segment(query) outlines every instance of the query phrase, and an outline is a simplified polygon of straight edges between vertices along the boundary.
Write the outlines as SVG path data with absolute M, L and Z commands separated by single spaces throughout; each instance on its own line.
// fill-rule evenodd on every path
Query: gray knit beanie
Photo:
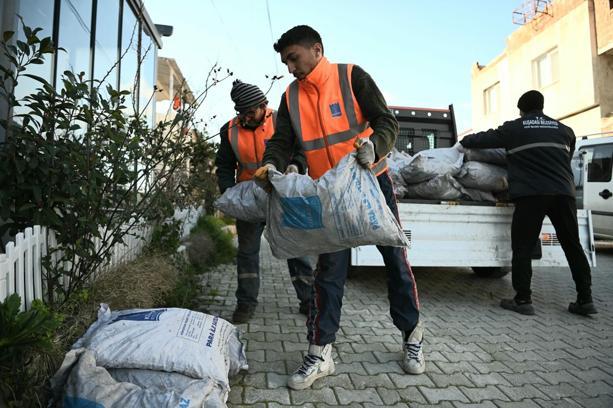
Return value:
M 243 113 L 250 108 L 252 108 L 262 103 L 266 103 L 268 102 L 263 92 L 255 85 L 244 83 L 238 79 L 233 82 L 231 93 L 231 98 L 235 104 L 235 110 L 240 113 Z

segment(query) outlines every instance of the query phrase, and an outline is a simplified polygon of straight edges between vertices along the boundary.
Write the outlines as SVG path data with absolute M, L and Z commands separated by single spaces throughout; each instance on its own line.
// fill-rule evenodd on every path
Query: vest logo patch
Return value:
M 340 105 L 338 102 L 337 102 L 329 105 L 332 117 L 338 117 L 342 116 Z

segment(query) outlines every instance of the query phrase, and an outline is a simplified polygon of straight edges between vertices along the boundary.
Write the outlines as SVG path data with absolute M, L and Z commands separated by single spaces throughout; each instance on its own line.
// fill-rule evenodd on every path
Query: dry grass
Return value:
M 163 306 L 165 296 L 173 290 L 178 282 L 178 271 L 167 256 L 156 254 L 146 254 L 129 264 L 123 266 L 99 278 L 92 287 L 91 297 L 95 304 L 106 303 L 114 310 L 133 308 L 150 308 Z

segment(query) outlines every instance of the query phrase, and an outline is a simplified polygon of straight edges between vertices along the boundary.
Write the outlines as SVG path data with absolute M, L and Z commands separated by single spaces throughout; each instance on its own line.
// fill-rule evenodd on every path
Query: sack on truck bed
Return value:
M 437 200 L 456 200 L 461 199 L 463 195 L 462 191 L 462 187 L 450 174 L 446 174 L 437 176 L 425 182 L 415 184 L 407 185 L 407 198 L 415 198 Z
M 474 161 L 493 164 L 498 165 L 505 166 L 507 165 L 506 152 L 505 148 L 487 149 L 470 149 L 466 148 L 464 153 L 465 157 L 465 161 Z
M 372 171 L 363 168 L 357 163 L 355 152 L 346 156 L 333 168 L 316 181 L 307 176 L 296 174 L 283 175 L 278 172 L 269 172 L 269 178 L 273 186 L 270 198 L 265 235 L 270 244 L 274 256 L 283 259 L 332 252 L 348 248 L 364 245 L 407 246 L 408 242 L 400 226 L 386 203 L 376 178 Z
M 228 216 L 241 220 L 254 223 L 259 222 L 265 222 L 266 218 L 266 211 L 268 203 L 268 194 L 253 181 L 251 180 L 241 182 L 225 191 L 214 203 L 214 207 Z
M 401 168 L 400 173 L 407 184 L 415 184 L 430 180 L 438 176 L 442 176 L 447 174 L 454 175 L 458 173 L 463 163 L 463 154 L 453 148 L 436 148 L 422 151 L 416 154 L 408 164 Z
M 508 190 L 507 171 L 505 168 L 491 164 L 472 161 L 467 161 L 462 167 L 456 178 L 464 187 L 491 192 L 500 192 Z

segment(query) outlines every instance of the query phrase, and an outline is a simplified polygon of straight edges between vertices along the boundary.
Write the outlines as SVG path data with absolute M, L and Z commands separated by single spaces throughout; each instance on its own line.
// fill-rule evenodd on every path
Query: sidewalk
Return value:
M 534 270 L 533 286 L 536 317 L 523 316 L 498 308 L 499 298 L 512 294 L 510 275 L 502 279 L 491 280 L 478 278 L 468 270 L 421 268 L 414 271 L 422 305 L 422 318 L 426 325 L 425 352 L 427 363 L 426 373 L 420 376 L 405 375 L 398 362 L 401 357 L 400 335 L 389 318 L 384 269 L 376 268 L 361 270 L 347 281 L 340 329 L 335 346 L 336 373 L 315 383 L 312 389 L 301 391 L 288 390 L 285 379 L 300 363 L 306 347 L 306 318 L 298 313 L 298 303 L 288 275 L 286 263 L 273 258 L 264 240 L 262 244 L 260 302 L 254 320 L 238 326 L 245 334 L 250 370 L 233 379 L 228 406 L 283 407 L 369 406 L 408 407 L 436 406 L 440 408 L 481 407 L 493 408 L 584 407 L 613 408 L 613 253 L 598 254 L 599 267 L 593 271 L 594 298 L 600 313 L 594 318 L 584 318 L 572 315 L 566 311 L 569 301 L 574 300 L 573 281 L 567 268 Z M 209 312 L 230 319 L 235 303 L 236 275 L 235 265 L 223 265 L 208 275 L 208 296 L 203 299 Z

